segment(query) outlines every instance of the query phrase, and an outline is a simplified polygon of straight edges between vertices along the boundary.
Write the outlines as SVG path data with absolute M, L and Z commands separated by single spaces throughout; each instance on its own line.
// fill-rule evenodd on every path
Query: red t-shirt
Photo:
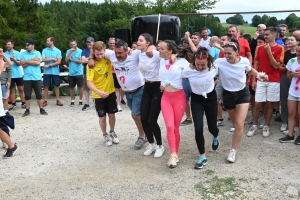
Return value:
M 239 37 L 238 41 L 240 48 L 240 53 L 239 55 L 243 57 L 246 57 L 246 53 L 249 52 L 251 53 L 250 47 L 248 41 L 246 39 L 240 38 Z
M 257 47 L 257 50 L 255 56 L 255 60 L 259 62 L 259 64 L 258 68 L 259 72 L 264 72 L 267 74 L 269 78 L 269 82 L 280 82 L 280 78 L 281 74 L 279 70 L 280 69 L 274 69 L 270 61 L 267 53 L 265 49 L 265 44 L 262 45 Z M 284 57 L 284 49 L 282 46 L 278 44 L 272 47 L 271 48 L 271 49 L 273 56 L 277 62 L 283 63 Z
M 225 58 L 224 53 L 221 51 L 220 50 L 219 57 L 220 58 Z

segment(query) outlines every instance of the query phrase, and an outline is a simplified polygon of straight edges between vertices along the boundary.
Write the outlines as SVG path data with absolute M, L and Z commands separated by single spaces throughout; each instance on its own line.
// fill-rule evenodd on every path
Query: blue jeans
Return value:
M 144 86 L 141 87 L 136 90 L 138 91 L 132 92 L 125 92 L 128 107 L 131 109 L 132 115 L 140 115 L 140 109 L 142 96 L 144 88 Z

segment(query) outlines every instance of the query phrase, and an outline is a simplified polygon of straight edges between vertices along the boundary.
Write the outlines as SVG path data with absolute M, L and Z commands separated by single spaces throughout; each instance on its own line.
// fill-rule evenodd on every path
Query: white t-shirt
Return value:
M 166 85 L 170 85 L 173 87 L 177 89 L 183 89 L 182 82 L 182 70 L 183 70 L 185 66 L 189 66 L 189 62 L 186 59 L 182 58 L 177 58 L 175 62 L 172 64 L 170 64 L 170 60 L 161 59 L 160 64 L 159 75 L 161 82 L 161 84 L 164 88 Z
M 211 37 L 208 37 L 207 40 L 205 40 L 202 38 L 199 44 L 199 46 L 207 48 L 209 51 L 211 47 L 209 45 Z
M 152 81 L 160 81 L 159 77 L 159 73 L 160 61 L 161 59 L 158 51 L 154 50 L 153 53 L 153 57 L 151 58 L 147 56 L 145 52 L 139 54 L 139 69 L 142 74 L 143 75 L 145 80 Z
M 139 58 L 140 50 L 136 50 L 134 51 L 129 55 L 127 57 L 124 61 L 118 61 L 115 55 L 115 52 L 111 50 L 106 49 L 105 53 L 105 57 L 109 59 L 113 64 L 114 70 L 115 68 L 115 73 L 119 83 L 123 91 L 131 91 L 136 89 L 144 85 L 144 78 L 139 70 Z
M 300 97 L 300 78 L 294 77 L 293 76 L 289 90 L 289 94 L 295 97 Z M 297 57 L 290 59 L 286 66 L 287 70 L 291 72 L 296 72 L 296 71 L 300 72 L 300 63 L 298 63 L 297 58 Z
M 241 57 L 240 56 L 240 60 L 238 63 L 234 64 L 229 63 L 226 59 L 227 58 L 219 58 L 215 61 L 215 65 L 218 69 L 219 73 L 219 78 L 221 82 L 224 89 L 228 91 L 232 91 L 233 92 L 243 90 L 246 85 L 246 72 L 248 72 L 251 70 L 251 66 L 249 61 L 247 58 Z
M 192 92 L 198 95 L 202 95 L 203 97 L 207 98 L 207 94 L 213 91 L 214 89 L 214 77 L 217 75 L 218 71 L 217 67 L 211 67 L 210 71 L 207 67 L 204 71 L 201 72 L 194 69 L 192 69 L 188 66 L 185 66 L 182 73 L 183 78 L 188 78 L 191 86 Z

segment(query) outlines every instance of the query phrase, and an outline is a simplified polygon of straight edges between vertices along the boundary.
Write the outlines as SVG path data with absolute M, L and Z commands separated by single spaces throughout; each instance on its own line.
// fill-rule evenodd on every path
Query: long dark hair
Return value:
M 196 66 L 195 64 L 195 60 L 198 59 L 202 60 L 203 59 L 207 59 L 207 66 L 209 71 L 213 66 L 214 68 L 214 61 L 213 57 L 209 54 L 209 50 L 207 48 L 203 47 L 199 47 L 196 52 L 192 55 L 191 61 L 190 63 L 195 66 Z

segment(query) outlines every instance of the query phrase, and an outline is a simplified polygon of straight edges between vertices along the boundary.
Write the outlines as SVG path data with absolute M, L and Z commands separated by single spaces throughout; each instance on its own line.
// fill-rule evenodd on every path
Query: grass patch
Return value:
M 209 169 L 204 172 L 206 175 L 210 175 L 214 174 L 214 171 L 210 169 Z
M 219 179 L 216 175 L 212 179 L 208 180 L 204 183 L 199 183 L 195 185 L 195 189 L 199 191 L 206 198 L 217 198 L 221 196 L 226 199 L 230 199 L 236 197 L 238 197 L 241 192 L 238 187 L 238 183 L 234 177 L 220 178 Z
M 250 34 L 251 37 L 253 37 L 253 36 L 256 31 L 256 27 L 253 27 L 249 25 L 250 26 L 238 26 L 239 31 L 240 30 L 244 30 L 245 34 Z M 222 23 L 223 27 L 227 29 L 226 30 L 227 32 L 229 25 L 230 27 L 230 24 Z

